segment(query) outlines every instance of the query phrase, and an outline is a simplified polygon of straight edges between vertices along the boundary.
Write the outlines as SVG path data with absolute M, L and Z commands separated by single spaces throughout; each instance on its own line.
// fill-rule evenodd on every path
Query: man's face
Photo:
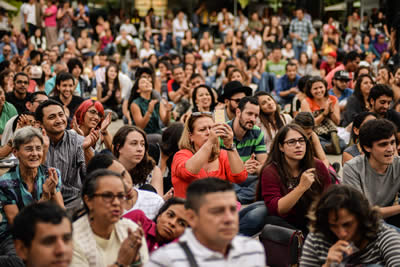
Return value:
M 59 86 L 58 84 L 57 87 L 57 88 L 60 92 L 60 96 L 61 96 L 67 99 L 71 97 L 72 97 L 73 92 L 74 88 L 74 81 L 71 79 L 67 79 L 69 80 L 61 81 Z
M 242 112 L 239 108 L 236 111 L 236 117 L 239 118 L 239 125 L 245 130 L 251 130 L 254 126 L 256 123 L 257 119 L 259 115 L 260 109 L 259 105 L 255 105 L 248 102 L 245 106 Z
M 67 124 L 67 119 L 65 113 L 61 107 L 57 105 L 51 105 L 44 108 L 43 109 L 43 121 L 42 123 L 47 133 L 49 133 L 55 135 L 62 133 L 66 128 Z
M 218 192 L 205 195 L 202 200 L 199 210 L 196 212 L 189 210 L 190 224 L 196 237 L 201 243 L 210 248 L 217 247 L 226 247 L 238 233 L 238 225 L 239 221 L 236 203 L 237 198 L 235 192 L 231 191 L 226 192 Z
M 370 162 L 374 162 L 374 165 L 383 166 L 392 164 L 394 158 L 394 154 L 396 149 L 396 142 L 394 134 L 392 137 L 386 139 L 382 139 L 378 141 L 373 142 L 372 147 L 368 147 L 364 146 L 365 150 L 370 153 L 369 160 Z
M 108 65 L 107 56 L 103 55 L 101 56 L 100 57 L 100 64 L 103 68 L 104 67 Z
M 336 58 L 332 56 L 328 55 L 327 58 L 327 63 L 330 65 L 332 65 L 336 63 Z
M 304 16 L 304 14 L 302 10 L 297 10 L 296 13 L 296 17 L 299 19 L 297 20 L 302 20 Z
M 36 95 L 34 100 L 32 101 L 34 102 L 27 102 L 27 109 L 31 112 L 35 112 L 38 106 L 45 101 L 49 99 L 48 98 L 46 95 L 45 95 L 40 94 Z
M 228 99 L 225 100 L 225 104 L 226 104 L 228 109 L 229 109 L 231 113 L 236 114 L 236 110 L 241 99 L 246 96 L 245 93 L 241 92 L 233 95 Z
M 373 110 L 373 112 L 377 113 L 380 116 L 384 116 L 388 110 L 393 99 L 391 97 L 384 95 L 382 95 L 375 100 L 375 102 L 372 98 L 370 101 L 371 106 Z
M 291 66 L 288 66 L 286 71 L 287 77 L 288 75 L 289 80 L 294 80 L 296 77 L 297 70 L 297 66 L 293 66 L 295 65 Z
M 191 85 L 192 89 L 193 89 L 202 84 L 205 84 L 205 82 L 201 77 L 197 77 L 191 80 Z
M 14 90 L 19 94 L 26 94 L 28 86 L 29 86 L 29 80 L 27 76 L 22 75 L 18 75 L 15 80 L 14 85 Z
M 26 247 L 22 244 L 16 244 L 17 254 L 27 263 L 26 267 L 66 267 L 70 265 L 72 258 L 73 247 L 72 240 L 72 228 L 71 223 L 67 218 L 63 218 L 60 224 L 56 224 L 40 222 L 36 224 L 35 234 L 30 247 Z M 22 243 L 22 241 L 18 240 L 16 242 Z
M 174 69 L 173 73 L 174 77 L 174 79 L 178 84 L 179 82 L 179 84 L 183 82 L 185 77 L 183 68 L 179 67 L 179 68 Z
M 273 49 L 273 52 L 272 56 L 274 60 L 278 61 L 280 60 L 282 55 L 281 54 L 281 50 L 279 49 L 275 49 L 274 51 Z
M 360 58 L 358 56 L 355 60 L 351 61 L 346 65 L 347 69 L 345 69 L 349 72 L 353 72 L 356 71 L 358 67 L 360 62 Z
M 348 85 L 348 81 L 346 80 L 339 80 L 335 79 L 335 85 L 340 91 L 344 91 L 348 86 L 346 85 Z
M 11 54 L 11 46 L 7 45 L 4 45 L 3 50 L 3 54 L 4 58 L 8 58 Z
M 49 58 L 52 64 L 53 64 L 57 61 L 58 55 L 56 51 L 50 51 L 49 56 Z
M 357 242 L 360 236 L 358 232 L 358 227 L 359 223 L 356 217 L 352 214 L 346 209 L 342 208 L 336 212 L 332 210 L 328 215 L 328 221 L 330 230 L 335 234 L 338 239 L 350 242 Z

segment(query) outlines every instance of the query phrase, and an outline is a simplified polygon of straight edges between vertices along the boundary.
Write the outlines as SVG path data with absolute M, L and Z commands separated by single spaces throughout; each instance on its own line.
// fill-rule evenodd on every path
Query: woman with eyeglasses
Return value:
M 148 261 L 148 251 L 143 234 L 143 230 L 135 223 L 127 219 L 121 218 L 123 211 L 123 204 L 126 199 L 126 189 L 120 174 L 104 169 L 100 169 L 89 174 L 82 188 L 82 197 L 85 213 L 73 223 L 73 239 L 74 249 L 71 267 L 86 267 L 109 266 L 117 267 L 124 266 L 139 266 Z
M 278 225 L 289 228 L 302 230 L 304 234 L 307 233 L 307 220 L 306 215 L 311 204 L 331 183 L 330 177 L 328 171 L 323 162 L 314 158 L 311 145 L 303 129 L 299 126 L 295 124 L 289 124 L 284 126 L 280 129 L 275 137 L 268 157 L 262 169 L 256 195 L 258 200 L 263 200 L 267 207 L 268 213 L 267 223 Z
M 214 123 L 212 113 L 206 112 L 195 112 L 186 120 L 185 125 L 179 144 L 179 151 L 175 154 L 172 165 L 172 183 L 174 187 L 175 196 L 186 198 L 186 189 L 191 182 L 201 178 L 211 176 L 216 177 L 236 183 L 240 183 L 245 181 L 248 174 L 233 142 L 233 131 L 226 123 L 222 124 Z M 222 150 L 220 148 L 219 137 L 222 141 L 226 149 Z
M 104 106 L 98 101 L 88 99 L 81 103 L 81 104 L 76 111 L 74 117 L 72 121 L 72 128 L 79 134 L 85 137 L 89 135 L 91 131 L 100 131 L 100 137 L 96 145 L 95 150 L 99 151 L 105 148 L 112 152 L 112 138 L 110 134 L 107 129 L 111 122 L 111 113 L 108 113 L 105 118 Z

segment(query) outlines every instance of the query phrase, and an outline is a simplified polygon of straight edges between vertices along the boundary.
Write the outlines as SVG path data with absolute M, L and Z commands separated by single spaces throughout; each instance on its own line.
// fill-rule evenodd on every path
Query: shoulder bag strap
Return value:
M 177 242 L 184 251 L 186 255 L 190 265 L 190 267 L 199 267 L 192 252 L 188 246 L 186 242 Z

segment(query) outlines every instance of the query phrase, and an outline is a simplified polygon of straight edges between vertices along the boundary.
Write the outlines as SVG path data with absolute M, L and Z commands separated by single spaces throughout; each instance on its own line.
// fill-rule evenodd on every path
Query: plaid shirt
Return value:
M 11 169 L 6 173 L 0 177 L 0 240 L 4 240 L 6 238 L 10 236 L 9 226 L 4 207 L 8 205 L 17 205 L 19 210 L 32 203 L 37 201 L 41 198 L 43 190 L 42 189 L 44 183 L 48 177 L 48 171 L 46 166 L 42 165 L 38 167 L 38 171 L 37 176 L 35 180 L 34 188 L 32 194 L 28 190 L 27 186 L 23 180 L 20 175 L 19 165 Z M 58 183 L 56 187 L 56 191 L 59 192 L 61 188 L 61 177 L 60 173 L 58 169 L 56 169 L 58 176 Z
M 298 46 L 302 45 L 308 41 L 309 35 L 314 33 L 314 30 L 310 21 L 304 18 L 301 21 L 296 18 L 297 19 L 292 20 L 289 30 L 290 33 L 294 33 L 299 34 L 302 40 L 301 41 L 295 38 L 293 40 L 293 44 L 294 46 Z

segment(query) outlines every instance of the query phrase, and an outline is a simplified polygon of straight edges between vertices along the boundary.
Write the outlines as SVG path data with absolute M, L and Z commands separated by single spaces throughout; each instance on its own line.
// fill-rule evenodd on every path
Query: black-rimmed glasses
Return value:
M 92 196 L 97 197 L 101 197 L 105 203 L 110 203 L 114 202 L 115 198 L 116 198 L 121 202 L 126 200 L 127 199 L 125 194 L 116 194 L 116 195 L 110 192 L 107 193 L 95 194 Z

